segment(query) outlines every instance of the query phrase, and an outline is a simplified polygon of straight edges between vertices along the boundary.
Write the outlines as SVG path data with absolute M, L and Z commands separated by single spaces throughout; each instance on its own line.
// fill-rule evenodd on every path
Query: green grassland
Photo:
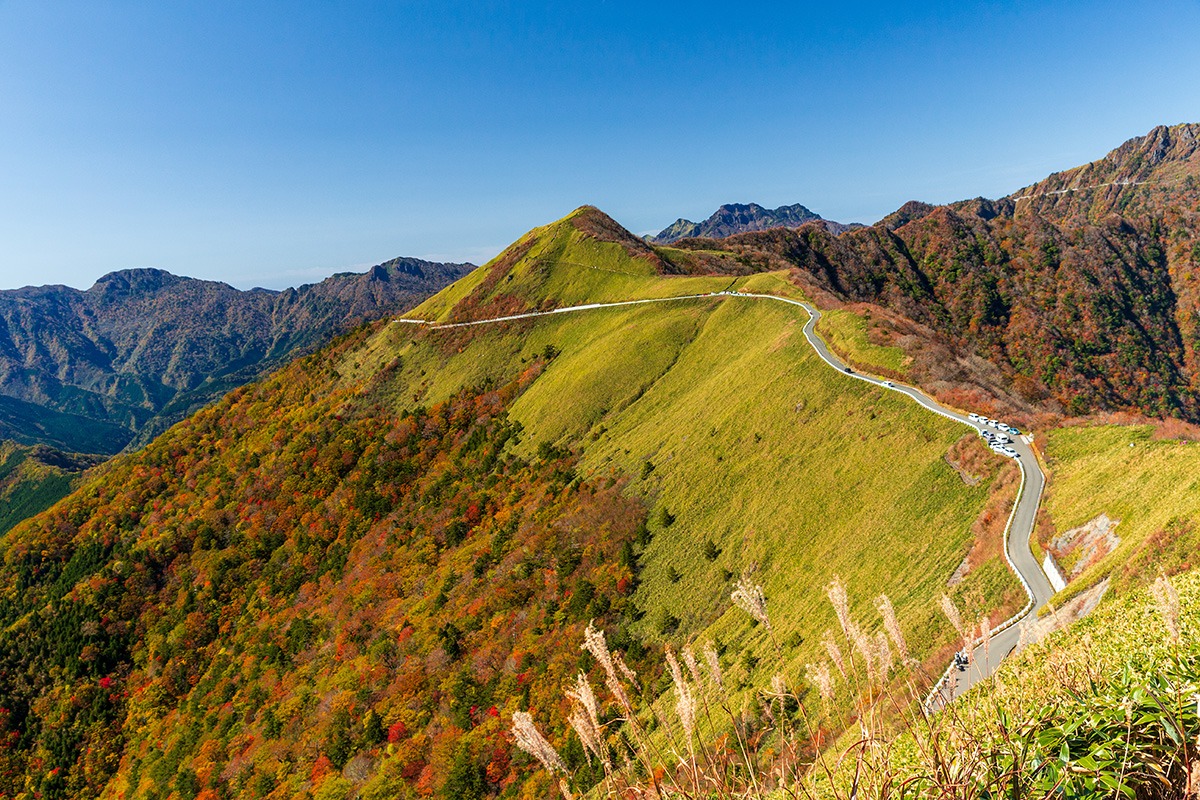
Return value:
M 1103 513 L 1121 521 L 1115 530 L 1121 541 L 1116 550 L 1077 578 L 1066 591 L 1072 594 L 1112 574 L 1119 585 L 1126 581 L 1140 582 L 1154 578 L 1159 568 L 1173 573 L 1196 565 L 1196 554 L 1200 541 L 1195 529 L 1200 516 L 1200 444 L 1186 441 L 1154 439 L 1152 425 L 1059 428 L 1048 433 L 1045 455 L 1052 474 L 1045 505 L 1059 533 L 1074 528 Z
M 851 361 L 866 368 L 876 368 L 898 376 L 907 376 L 910 360 L 901 347 L 876 345 L 870 342 L 868 335 L 868 321 L 861 316 L 846 309 L 832 309 L 823 312 L 817 327 L 820 334 L 833 349 Z
M 598 239 L 572 225 L 590 213 L 590 209 L 580 209 L 558 222 L 533 230 L 494 259 L 406 314 L 408 318 L 441 321 L 449 319 L 454 307 L 471 296 L 481 305 L 500 296 L 519 297 L 526 308 L 546 308 L 638 298 L 667 297 L 723 290 L 731 284 L 731 278 L 675 276 L 664 278 L 655 267 L 655 252 L 646 247 L 644 252 L 635 251 L 632 245 Z
M 988 487 L 967 487 L 942 457 L 965 429 L 898 396 L 836 373 L 818 359 L 802 336 L 803 310 L 768 300 L 722 297 L 588 311 L 489 326 L 428 332 L 392 322 L 343 359 L 337 371 L 347 382 L 386 373 L 386 383 L 375 382 L 371 396 L 403 408 L 437 402 L 459 387 L 509 378 L 525 369 L 542 369 L 509 413 L 525 427 L 520 453 L 530 456 L 542 443 L 579 449 L 587 475 L 618 473 L 634 476 L 632 488 L 653 505 L 652 540 L 641 555 L 640 632 L 654 639 L 712 636 L 763 657 L 770 650 L 765 635 L 729 605 L 729 592 L 744 573 L 765 586 L 776 628 L 792 668 L 819 657 L 817 641 L 835 621 L 822 589 L 835 573 L 843 576 L 862 619 L 874 619 L 873 598 L 888 593 L 919 653 L 927 654 L 952 637 L 933 602 L 971 545 L 971 526 L 987 501 Z M 563 304 L 671 296 L 731 288 L 796 295 L 796 289 L 778 274 L 736 278 L 688 278 L 625 274 L 571 265 L 540 275 L 538 298 Z M 998 561 L 972 573 L 953 593 L 976 616 L 1018 586 Z M 416 310 L 411 317 L 443 317 L 480 281 L 474 274 Z M 552 231 L 548 238 L 576 254 L 580 245 L 570 232 Z M 592 243 L 618 267 L 633 260 Z M 770 677 L 765 673 L 745 676 L 757 683 Z

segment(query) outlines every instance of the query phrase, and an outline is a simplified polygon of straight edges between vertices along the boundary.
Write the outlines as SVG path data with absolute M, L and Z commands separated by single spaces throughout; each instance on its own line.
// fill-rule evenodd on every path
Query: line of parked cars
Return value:
M 1019 457 L 1019 453 L 1011 447 L 1012 437 L 1021 435 L 1021 431 L 1015 427 L 999 421 L 985 417 L 978 414 L 972 413 L 967 416 L 971 421 L 981 426 L 980 435 L 994 452 L 1013 458 Z M 994 431 L 987 428 L 995 429 Z

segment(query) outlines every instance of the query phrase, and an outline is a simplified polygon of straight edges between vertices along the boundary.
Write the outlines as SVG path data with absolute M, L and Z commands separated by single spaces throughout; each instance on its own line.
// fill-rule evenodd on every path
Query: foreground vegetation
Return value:
M 946 710 L 931 712 L 919 700 L 927 681 L 906 657 L 907 645 L 886 597 L 878 598 L 882 629 L 872 635 L 849 610 L 845 586 L 836 579 L 826 588 L 842 632 L 825 640 L 829 659 L 796 674 L 783 669 L 748 703 L 738 701 L 722 675 L 736 653 L 721 653 L 710 642 L 666 656 L 674 707 L 630 702 L 639 682 L 607 648 L 602 634 L 590 629 L 583 645 L 595 658 L 594 676 L 580 673 L 569 695 L 574 703 L 570 721 L 581 742 L 606 772 L 603 787 L 594 794 L 613 797 L 768 798 L 1102 798 L 1121 797 L 1184 800 L 1200 793 L 1200 571 L 1171 582 L 1165 577 L 1083 622 L 1028 647 L 992 678 Z M 532 717 L 519 711 L 512 721 L 516 745 L 561 778 L 561 792 L 569 797 L 569 768 L 541 736 Z M 834 698 L 851 694 L 859 717 L 853 734 L 832 742 L 825 736 Z M 744 582 L 732 594 L 731 601 L 769 631 L 771 622 L 762 588 Z M 598 697 L 592 688 L 593 677 L 607 689 Z M 951 618 L 957 609 L 943 602 Z

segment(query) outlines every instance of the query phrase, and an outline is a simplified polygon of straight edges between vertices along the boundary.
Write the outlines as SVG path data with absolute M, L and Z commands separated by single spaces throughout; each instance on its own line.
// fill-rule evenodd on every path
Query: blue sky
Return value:
M 1200 121 L 1199 3 L 1162 2 L 1149 11 L 1128 3 L 688 3 L 228 2 L 0 0 L 0 288 L 52 282 L 84 287 L 113 269 L 150 266 L 245 287 L 294 285 L 402 255 L 482 263 L 526 230 L 593 202 L 635 232 L 658 230 L 680 216 L 702 219 L 723 202 L 802 203 L 832 220 L 872 222 L 911 198 L 934 202 L 1006 194 L 1051 172 L 1085 162 L 1160 123 Z

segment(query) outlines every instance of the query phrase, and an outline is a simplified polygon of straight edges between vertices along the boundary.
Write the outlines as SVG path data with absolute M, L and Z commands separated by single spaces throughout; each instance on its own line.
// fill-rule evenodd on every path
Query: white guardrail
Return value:
M 1018 577 L 1027 596 L 1027 601 L 1020 611 L 1009 618 L 989 634 L 994 636 L 1006 630 L 1021 621 L 1032 609 L 1034 598 L 1032 590 L 1025 578 L 1012 561 L 1008 549 L 1011 527 L 1025 487 L 1026 477 L 1024 462 L 1018 461 L 1021 472 L 1021 482 L 1013 503 L 1004 533 L 1003 549 L 1006 562 L 1013 573 Z M 940 695 L 956 667 L 953 660 L 930 691 L 922 705 L 927 711 L 931 710 L 934 699 Z M 1039 506 L 1041 493 L 1039 489 L 1038 504 Z M 973 643 L 970 649 L 975 649 Z

